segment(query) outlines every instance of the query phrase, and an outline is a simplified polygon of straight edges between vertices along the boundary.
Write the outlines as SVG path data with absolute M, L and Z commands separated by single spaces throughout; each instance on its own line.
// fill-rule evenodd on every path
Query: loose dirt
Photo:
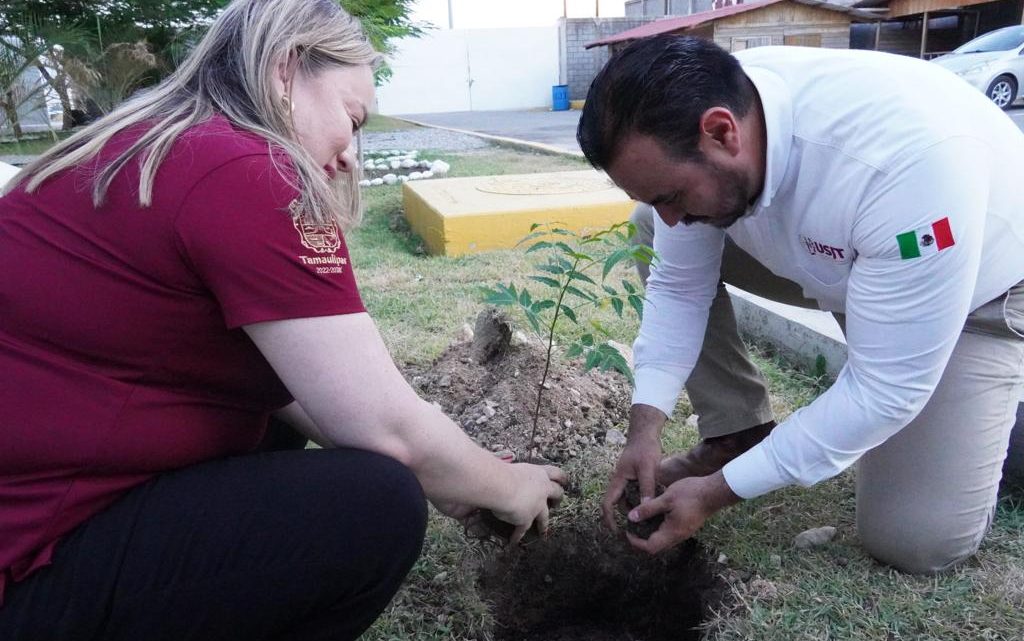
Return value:
M 530 456 L 530 436 L 537 393 L 545 363 L 546 346 L 536 341 L 514 341 L 505 354 L 482 364 L 474 362 L 471 342 L 454 343 L 430 367 L 408 367 L 404 373 L 422 397 L 435 403 L 482 446 L 493 451 L 512 450 L 520 461 Z M 579 362 L 565 363 L 557 356 L 552 363 L 540 410 L 540 417 L 536 439 L 537 455 L 555 463 L 562 463 L 579 456 L 586 448 L 603 443 L 607 431 L 617 426 L 622 429 L 628 416 L 631 391 L 628 382 L 618 373 L 593 370 L 585 374 Z

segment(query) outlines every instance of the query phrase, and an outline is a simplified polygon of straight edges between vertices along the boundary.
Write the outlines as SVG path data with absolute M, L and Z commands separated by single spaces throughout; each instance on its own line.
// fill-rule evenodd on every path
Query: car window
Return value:
M 969 53 L 1005 51 L 1014 49 L 1024 44 L 1024 27 L 1010 27 L 1000 29 L 981 36 L 957 48 L 953 53 Z

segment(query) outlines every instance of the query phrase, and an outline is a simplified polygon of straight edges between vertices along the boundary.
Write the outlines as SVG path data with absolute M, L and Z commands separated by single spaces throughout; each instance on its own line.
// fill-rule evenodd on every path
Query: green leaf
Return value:
M 531 311 L 538 313 L 551 308 L 556 305 L 555 301 L 551 300 L 540 300 L 534 302 L 531 307 Z
M 605 336 L 611 337 L 611 333 L 607 330 L 601 322 L 596 320 L 591 320 L 590 323 L 592 327 L 600 333 Z
M 566 293 L 570 294 L 577 297 L 592 303 L 596 302 L 597 298 L 592 294 L 583 291 L 571 285 L 566 287 Z
M 609 295 L 613 297 L 618 296 L 618 291 L 615 289 L 607 285 L 602 285 L 602 289 Z
M 619 298 L 612 298 L 611 303 L 618 317 L 622 319 L 624 309 L 624 305 L 623 301 Z
M 643 320 L 643 299 L 638 295 L 630 295 L 627 299 L 630 305 L 636 313 L 639 319 Z
M 532 223 L 530 227 L 530 232 L 534 232 L 537 229 L 543 225 L 540 223 Z
M 530 310 L 526 309 L 524 312 L 527 319 L 536 334 L 541 334 L 540 321 L 537 315 Z
M 523 288 L 520 293 L 518 301 L 523 307 L 528 308 L 532 305 L 532 298 L 527 290 Z
M 552 245 L 560 250 L 565 254 L 574 258 L 576 253 L 574 249 L 564 242 L 559 241 Z
M 553 243 L 546 241 L 540 241 L 535 243 L 528 248 L 525 253 L 529 254 L 536 251 L 553 247 Z
M 509 293 L 507 287 L 499 285 L 497 290 L 484 287 L 482 291 L 484 295 L 484 302 L 491 305 L 506 306 L 514 305 L 516 301 Z
M 574 271 L 573 263 L 569 261 L 561 256 L 555 256 L 552 261 L 555 262 L 566 271 Z
M 584 273 L 580 271 L 574 271 L 570 273 L 570 280 L 577 280 L 594 285 L 598 284 L 596 282 Z
M 635 294 L 636 290 L 635 286 L 627 280 L 622 280 L 621 282 L 625 291 L 629 294 Z
M 617 264 L 630 257 L 632 252 L 629 248 L 616 250 L 605 259 L 603 269 L 602 280 L 605 279 L 612 270 Z
M 592 334 L 584 334 L 579 339 L 581 344 L 587 347 L 592 347 L 594 344 L 594 338 Z
M 579 343 L 574 343 L 569 348 L 566 353 L 566 357 L 571 359 L 579 356 L 583 354 L 584 350 L 583 346 Z
M 553 228 L 549 230 L 549 233 L 559 235 L 566 236 L 575 237 L 578 235 L 571 231 L 565 229 L 559 228 Z
M 583 262 L 583 261 L 590 262 L 594 261 L 593 257 L 587 254 L 581 252 L 577 252 L 573 251 L 571 255 L 575 260 Z
M 560 265 L 553 263 L 547 263 L 549 264 L 538 265 L 537 269 L 544 272 L 556 275 L 562 275 L 566 273 L 566 269 L 565 269 Z
M 549 277 L 539 276 L 530 276 L 529 279 L 546 285 L 556 289 L 561 289 L 562 285 L 558 280 Z
M 602 357 L 601 353 L 597 350 L 591 350 L 587 355 L 584 366 L 586 372 L 600 365 L 602 361 Z
M 569 307 L 563 304 L 560 307 L 561 312 L 574 323 L 578 324 L 578 320 L 574 311 Z

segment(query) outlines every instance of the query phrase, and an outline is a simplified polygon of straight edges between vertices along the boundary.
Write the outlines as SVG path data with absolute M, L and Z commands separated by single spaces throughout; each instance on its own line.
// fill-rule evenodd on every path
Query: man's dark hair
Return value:
M 698 159 L 699 122 L 703 113 L 711 107 L 726 107 L 739 118 L 746 116 L 754 101 L 754 88 L 734 57 L 711 41 L 698 37 L 663 35 L 637 40 L 610 59 L 591 84 L 578 126 L 577 139 L 586 157 L 595 168 L 606 168 L 614 159 L 624 138 L 630 134 L 649 135 L 658 140 L 669 155 L 680 160 Z

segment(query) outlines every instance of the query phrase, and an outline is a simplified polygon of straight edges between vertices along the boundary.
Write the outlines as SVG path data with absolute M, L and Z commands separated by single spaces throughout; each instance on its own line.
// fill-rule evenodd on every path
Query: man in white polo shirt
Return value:
M 732 56 L 706 40 L 663 35 L 636 42 L 611 60 L 593 82 L 577 132 L 584 153 L 633 198 L 654 207 L 654 246 L 661 258 L 649 277 L 644 319 L 635 345 L 636 381 L 628 440 L 605 497 L 606 521 L 629 479 L 639 479 L 644 503 L 628 514 L 634 522 L 664 513 L 665 523 L 647 540 L 630 537 L 634 546 L 655 553 L 690 537 L 713 512 L 733 503 L 794 484 L 808 486 L 834 476 L 857 461 L 857 518 L 860 540 L 871 555 L 898 568 L 915 573 L 938 572 L 974 554 L 990 523 L 1017 405 L 1024 389 L 1024 176 L 1024 134 L 982 95 L 937 65 L 880 53 L 779 47 L 757 48 Z M 814 304 L 844 318 L 849 360 L 830 390 L 774 428 L 761 384 L 718 339 L 736 330 L 721 279 L 784 302 Z M 718 422 L 697 448 L 685 455 L 662 459 L 659 434 L 684 385 L 718 407 Z M 668 488 L 654 499 L 656 480 Z

